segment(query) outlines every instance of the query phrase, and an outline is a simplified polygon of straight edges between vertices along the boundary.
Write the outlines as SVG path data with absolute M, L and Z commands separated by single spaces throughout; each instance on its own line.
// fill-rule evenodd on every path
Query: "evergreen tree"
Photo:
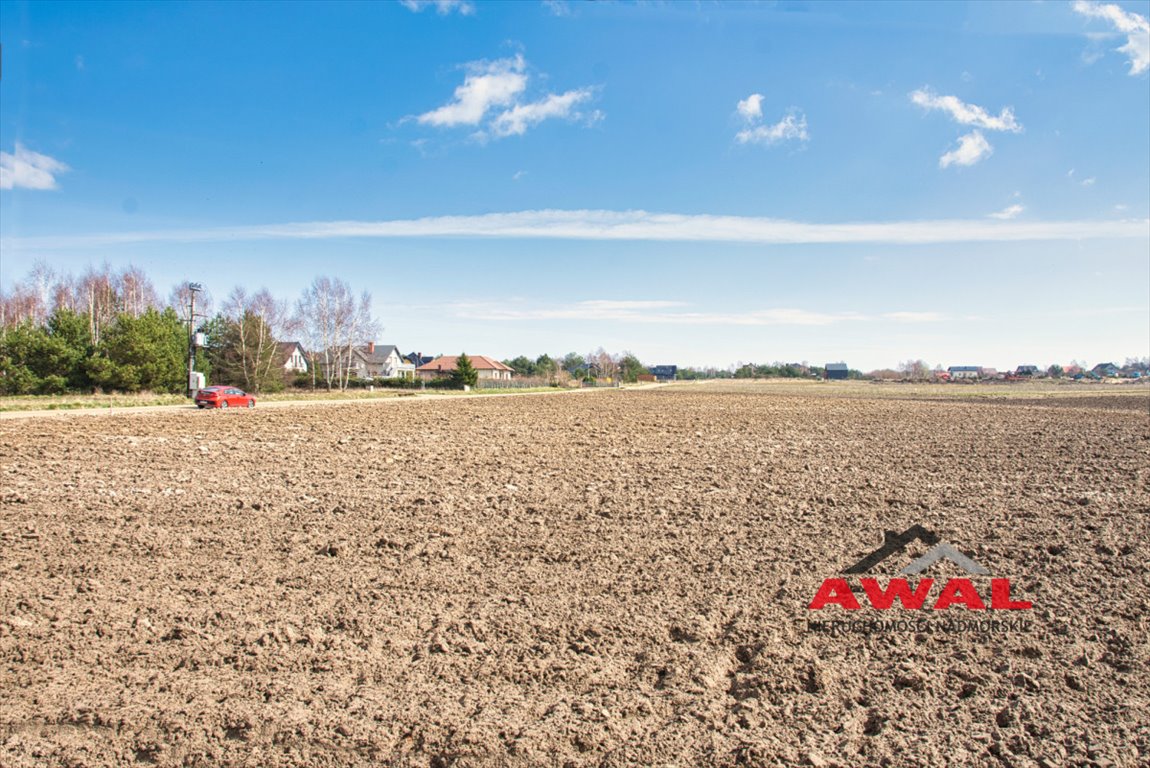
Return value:
M 638 380 L 638 376 L 647 373 L 647 369 L 639 359 L 633 354 L 629 352 L 625 352 L 619 362 L 619 376 L 621 381 L 629 383 L 633 383 Z
M 126 312 L 117 315 L 112 326 L 104 331 L 96 356 L 89 360 L 88 372 L 94 385 L 111 390 L 127 391 L 182 392 L 186 388 L 187 342 L 187 330 L 173 309 L 169 308 L 161 312 L 149 307 L 137 318 Z
M 478 373 L 473 366 L 469 357 L 463 352 L 457 359 L 456 368 L 451 377 L 454 385 L 461 387 L 465 386 L 476 387 L 478 380 Z
M 49 320 L 47 326 L 39 326 L 29 320 L 0 333 L 0 394 L 55 394 L 88 387 L 85 361 L 91 350 L 88 334 L 86 318 L 69 310 L 58 310 Z

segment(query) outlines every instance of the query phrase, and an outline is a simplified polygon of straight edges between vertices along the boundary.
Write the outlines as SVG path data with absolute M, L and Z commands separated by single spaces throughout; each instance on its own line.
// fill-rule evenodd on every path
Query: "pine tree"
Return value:
M 452 375 L 452 380 L 455 385 L 461 387 L 465 386 L 476 387 L 478 380 L 478 373 L 473 366 L 469 357 L 463 352 L 457 359 L 456 368 Z

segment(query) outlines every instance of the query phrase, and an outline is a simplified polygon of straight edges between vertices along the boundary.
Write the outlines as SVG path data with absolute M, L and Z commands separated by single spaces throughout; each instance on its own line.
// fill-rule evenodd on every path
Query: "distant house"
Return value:
M 353 376 L 363 379 L 382 378 L 403 378 L 414 379 L 416 367 L 405 359 L 394 345 L 377 345 L 370 341 L 367 345 L 353 348 L 349 367 Z
M 1032 377 L 1039 374 L 1039 370 L 1038 366 L 1032 365 L 1021 365 L 1016 368 L 1015 375 L 1022 377 Z
M 498 360 L 480 355 L 468 355 L 472 365 L 477 372 L 480 380 L 511 380 L 514 370 Z M 458 356 L 441 356 L 416 368 L 415 372 L 418 377 L 425 380 L 432 380 L 451 376 L 457 366 Z
M 654 376 L 656 381 L 673 381 L 677 379 L 677 365 L 656 365 L 649 368 L 650 375 Z
M 432 356 L 426 356 L 419 352 L 413 352 L 404 356 L 405 360 L 413 365 L 417 368 L 430 362 L 435 358 Z
M 846 380 L 849 375 L 849 370 L 847 364 L 841 363 L 827 363 L 824 370 L 824 377 L 828 380 Z
M 285 372 L 292 373 L 306 373 L 308 370 L 308 366 L 306 353 L 300 342 L 296 341 L 290 342 L 278 342 L 279 353 Z
M 1090 371 L 1097 376 L 1105 378 L 1109 377 L 1111 378 L 1119 376 L 1119 367 L 1113 363 L 1101 363 L 1093 367 Z
M 978 366 L 950 366 L 948 370 L 951 380 L 968 379 L 979 379 L 983 373 L 983 369 Z

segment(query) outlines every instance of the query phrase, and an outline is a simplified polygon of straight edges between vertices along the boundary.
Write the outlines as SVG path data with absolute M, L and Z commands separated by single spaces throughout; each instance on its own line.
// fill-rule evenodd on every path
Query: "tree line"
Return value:
M 649 369 L 636 355 L 628 351 L 617 354 L 608 353 L 603 347 L 584 355 L 573 352 L 561 357 L 553 357 L 545 353 L 533 360 L 525 356 L 501 361 L 521 376 L 554 382 L 568 377 L 576 380 L 599 379 L 609 379 L 632 383 L 640 376 L 648 373 Z
M 190 317 L 192 286 L 188 283 L 177 284 L 162 302 L 151 280 L 138 268 L 91 267 L 78 276 L 58 274 L 45 264 L 36 264 L 25 279 L 0 292 L 0 395 L 53 394 L 72 391 L 181 392 L 187 387 L 187 365 L 192 330 L 206 333 L 207 344 L 196 350 L 195 367 L 214 381 L 226 381 L 256 393 L 279 390 L 289 383 L 285 378 L 280 340 L 298 337 L 309 351 L 310 385 L 346 388 L 352 375 L 352 350 L 372 339 L 379 330 L 368 291 L 356 295 L 344 280 L 318 276 L 293 305 L 274 297 L 266 288 L 250 294 L 243 287 L 234 288 L 216 311 L 207 292 L 197 294 L 195 317 Z

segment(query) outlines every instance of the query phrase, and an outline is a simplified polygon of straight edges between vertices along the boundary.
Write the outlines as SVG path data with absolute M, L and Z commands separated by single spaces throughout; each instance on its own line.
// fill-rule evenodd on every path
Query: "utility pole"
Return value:
M 196 315 L 195 310 L 195 299 L 196 293 L 203 290 L 202 285 L 194 282 L 188 282 L 189 298 L 189 311 L 188 315 L 189 337 L 189 352 L 187 372 L 187 383 L 186 394 L 189 398 L 193 396 L 193 386 L 192 381 L 195 363 L 195 351 L 196 349 L 194 328 Z

